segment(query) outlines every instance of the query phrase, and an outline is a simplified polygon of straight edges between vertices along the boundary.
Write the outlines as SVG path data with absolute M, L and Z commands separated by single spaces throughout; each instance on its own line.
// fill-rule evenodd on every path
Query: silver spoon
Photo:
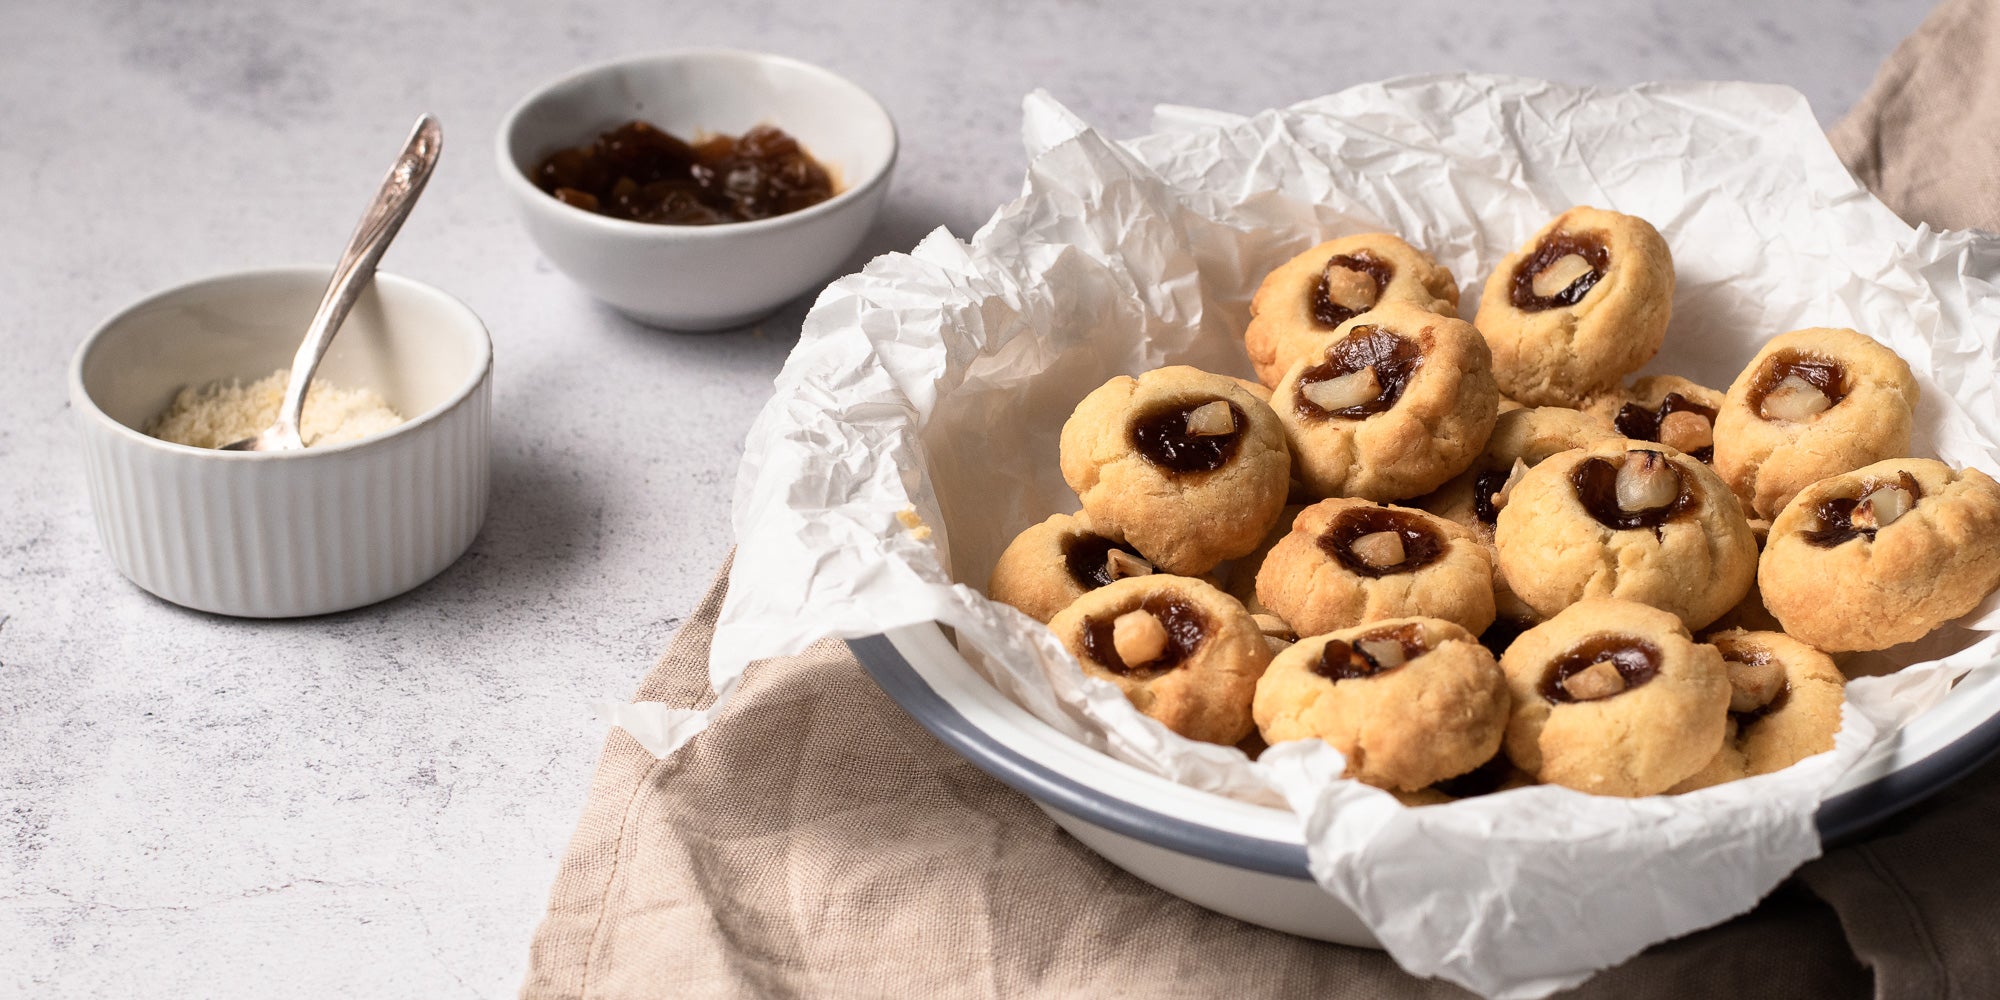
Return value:
M 286 392 L 275 422 L 256 436 L 226 445 L 221 450 L 250 451 L 280 451 L 305 448 L 298 430 L 304 402 L 313 375 L 339 327 L 373 276 L 380 258 L 410 212 L 435 167 L 441 150 L 441 127 L 435 118 L 428 114 L 422 116 L 348 242 L 293 362 Z

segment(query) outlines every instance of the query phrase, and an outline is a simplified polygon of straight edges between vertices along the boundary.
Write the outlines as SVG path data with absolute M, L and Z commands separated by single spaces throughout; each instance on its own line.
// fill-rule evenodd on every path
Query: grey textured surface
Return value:
M 498 118 L 531 85 L 579 64 L 646 49 L 716 45 L 777 50 L 834 68 L 879 94 L 901 124 L 905 155 L 869 253 L 906 248 L 939 224 L 965 236 L 1019 186 L 1018 99 L 1040 85 L 1116 135 L 1142 131 L 1156 101 L 1252 111 L 1390 75 L 1470 69 L 1606 83 L 1737 77 L 1798 86 L 1829 123 L 1861 94 L 1881 58 L 1922 18 L 1924 1 L 1382 4 L 1357 32 L 1316 3 L 1247 11 L 1234 4 L 827 2 L 790 6 L 565 2 L 254 4 L 10 0 L 0 38 L 0 336 L 0 962 L 0 996 L 510 996 L 602 738 L 587 702 L 628 695 L 727 550 L 727 501 L 742 437 L 796 334 L 803 303 L 746 332 L 684 336 L 641 329 L 594 305 L 537 257 L 502 200 L 489 149 Z M 497 348 L 493 514 L 469 556 L 412 595 L 342 616 L 293 622 L 237 622 L 184 611 L 135 590 L 105 559 L 94 536 L 66 404 L 65 369 L 74 346 L 102 318 L 144 293 L 207 273 L 276 263 L 330 262 L 412 117 L 436 111 L 448 132 L 443 167 L 384 266 L 452 290 L 486 318 Z

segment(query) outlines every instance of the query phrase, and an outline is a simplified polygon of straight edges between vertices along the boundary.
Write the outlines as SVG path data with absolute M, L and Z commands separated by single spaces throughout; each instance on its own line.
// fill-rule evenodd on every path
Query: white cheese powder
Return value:
M 169 407 L 146 426 L 145 433 L 173 443 L 203 448 L 216 448 L 257 435 L 275 421 L 290 374 L 282 370 L 245 386 L 239 379 L 183 388 Z M 349 442 L 391 429 L 405 422 L 378 394 L 368 389 L 344 389 L 315 378 L 308 391 L 301 420 L 301 437 L 309 447 Z

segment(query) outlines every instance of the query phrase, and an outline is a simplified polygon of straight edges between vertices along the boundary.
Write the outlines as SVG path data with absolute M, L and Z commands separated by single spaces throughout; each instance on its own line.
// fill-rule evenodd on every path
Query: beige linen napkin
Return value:
M 1096 858 L 1029 803 L 940 745 L 875 687 L 842 643 L 822 642 L 800 655 L 753 665 L 726 714 L 669 760 L 658 761 L 621 731 L 612 731 L 533 946 L 523 998 L 833 997 L 1300 996 L 1343 998 L 1465 996 L 1457 987 L 1409 978 L 1381 953 L 1296 939 L 1213 914 L 1161 892 Z M 1859 844 L 1834 850 L 1741 919 L 1657 947 L 1569 993 L 1577 997 L 1892 998 L 2000 996 L 2000 958 L 1993 946 L 2000 902 L 2000 763 L 1991 765 Z M 1841 155 L 1901 213 L 1939 226 L 2000 228 L 1999 171 L 1988 150 L 1953 156 L 1952 147 L 2000 133 L 2000 16 L 1984 0 L 1948 0 L 1891 58 L 1868 97 L 1832 134 Z M 705 664 L 724 587 L 721 576 L 637 695 L 689 708 L 709 701 Z

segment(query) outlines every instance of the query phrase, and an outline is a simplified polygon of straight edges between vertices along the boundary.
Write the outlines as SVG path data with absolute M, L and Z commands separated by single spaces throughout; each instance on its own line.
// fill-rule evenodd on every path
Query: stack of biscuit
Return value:
M 1666 338 L 1675 280 L 1667 244 L 1644 219 L 1580 206 L 1547 223 L 1488 277 L 1474 325 L 1457 319 L 1457 280 L 1426 253 L 1387 233 L 1355 235 L 1315 246 L 1270 273 L 1255 296 L 1243 341 L 1258 383 L 1180 366 L 1112 379 L 1080 401 L 1060 434 L 1060 469 L 1082 506 L 1022 531 L 997 561 L 987 593 L 1049 625 L 1088 673 L 1116 684 L 1138 710 L 1188 738 L 1258 750 L 1281 740 L 1321 739 L 1345 754 L 1349 774 L 1418 806 L 1538 782 L 1620 797 L 1679 792 L 1782 769 L 1833 746 L 1846 682 L 1831 654 L 1907 643 L 1974 609 L 2000 582 L 2000 485 L 1984 473 L 1908 456 L 1918 388 L 1907 364 L 1885 345 L 1852 330 L 1807 329 L 1772 337 L 1724 392 L 1668 374 L 1624 381 L 1653 358 Z

